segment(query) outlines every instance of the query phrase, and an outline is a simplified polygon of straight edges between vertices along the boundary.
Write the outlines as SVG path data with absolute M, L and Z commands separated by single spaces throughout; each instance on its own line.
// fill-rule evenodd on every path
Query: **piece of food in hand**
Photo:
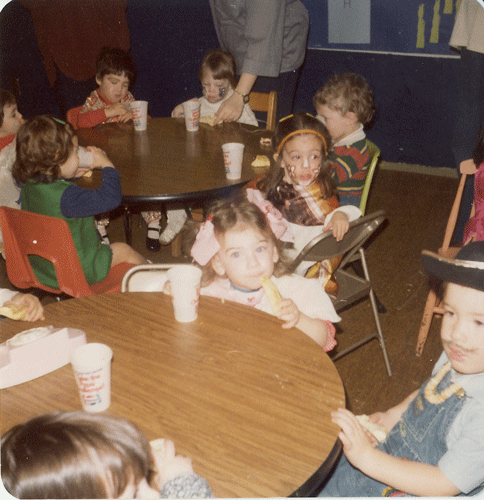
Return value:
M 199 118 L 199 123 L 203 123 L 208 124 L 208 125 L 213 127 L 214 126 L 214 122 L 216 118 L 215 115 L 206 115 Z
M 266 278 L 261 278 L 261 284 L 266 294 L 272 309 L 275 314 L 279 313 L 280 308 L 280 304 L 283 299 L 279 291 L 274 283 L 270 279 Z
M 84 175 L 83 173 L 83 177 L 91 177 L 93 174 L 92 170 L 88 170 Z
M 166 452 L 166 450 L 165 439 L 161 438 L 150 441 L 150 445 L 153 451 L 160 459 L 164 459 Z
M 378 442 L 383 442 L 388 434 L 387 430 L 383 427 L 371 421 L 368 416 L 369 415 L 357 415 L 356 417 L 359 423 L 376 438 Z
M 265 155 L 257 155 L 255 159 L 251 164 L 254 167 L 269 167 L 270 165 L 270 159 Z
M 270 147 L 272 146 L 272 139 L 270 138 L 262 137 L 260 140 L 260 144 L 261 146 Z
M 0 307 L 0 315 L 1 315 L 14 320 L 27 320 L 28 316 L 27 306 L 19 306 L 15 304 L 11 304 L 6 306 Z

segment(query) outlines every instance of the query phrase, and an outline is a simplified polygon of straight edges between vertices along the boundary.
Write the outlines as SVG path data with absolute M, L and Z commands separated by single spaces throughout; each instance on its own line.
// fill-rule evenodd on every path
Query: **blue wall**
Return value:
M 368 131 L 368 135 L 381 149 L 385 161 L 415 163 L 439 167 L 454 167 L 450 147 L 453 118 L 453 96 L 456 83 L 458 60 L 431 56 L 421 57 L 390 54 L 319 50 L 315 45 L 325 45 L 323 28 L 327 19 L 327 0 L 303 0 L 309 10 L 312 22 L 309 47 L 296 98 L 296 110 L 313 111 L 312 98 L 317 89 L 333 74 L 348 71 L 357 72 L 366 77 L 374 91 L 377 109 L 373 125 Z M 131 52 L 138 68 L 138 77 L 133 90 L 135 97 L 149 101 L 149 111 L 152 116 L 168 116 L 176 104 L 201 92 L 197 74 L 203 52 L 218 45 L 207 0 L 128 0 L 127 16 L 131 38 Z M 47 81 L 29 13 L 14 0 L 0 12 L 0 86 L 11 89 L 13 80 L 18 79 L 20 91 L 19 108 L 25 116 L 43 113 L 61 114 Z M 372 0 L 372 32 L 388 32 L 396 26 L 388 27 L 388 16 L 393 13 L 394 3 L 387 0 Z M 402 47 L 402 39 L 386 36 L 387 49 Z M 414 15 L 417 0 L 409 0 L 399 5 L 404 5 L 403 13 L 410 11 Z M 447 42 L 441 36 L 439 52 Z M 419 0 L 429 6 L 435 0 Z M 414 34 L 407 36 L 406 41 L 413 39 Z M 374 40 L 384 40 L 381 36 Z

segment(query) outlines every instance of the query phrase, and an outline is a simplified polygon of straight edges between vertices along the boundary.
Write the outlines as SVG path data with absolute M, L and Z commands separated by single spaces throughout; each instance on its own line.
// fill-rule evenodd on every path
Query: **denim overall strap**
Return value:
M 421 388 L 417 396 L 404 413 L 401 419 L 392 429 L 384 442 L 378 445 L 378 449 L 403 460 L 408 460 L 436 465 L 447 450 L 446 437 L 452 423 L 464 404 L 465 397 L 458 398 L 455 394 L 439 404 L 432 404 L 425 399 L 424 390 L 430 379 Z M 338 464 L 334 473 L 323 488 L 319 496 L 356 496 L 360 497 L 369 496 L 404 496 L 405 494 L 394 489 L 367 476 L 350 464 L 344 455 Z M 437 386 L 436 392 L 440 392 L 452 383 L 449 371 Z
M 394 456 L 432 465 L 437 465 L 439 460 L 447 451 L 446 438 L 451 425 L 464 404 L 465 398 L 453 395 L 439 404 L 432 404 L 425 398 L 423 385 L 417 396 L 404 413 L 399 423 L 392 429 L 384 443 L 378 446 L 384 451 Z M 440 392 L 452 383 L 449 371 L 437 387 L 435 392 Z

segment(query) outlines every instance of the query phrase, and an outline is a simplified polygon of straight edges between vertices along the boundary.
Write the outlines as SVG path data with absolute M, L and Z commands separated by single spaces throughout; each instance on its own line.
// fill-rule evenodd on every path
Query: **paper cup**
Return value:
M 198 308 L 200 292 L 200 281 L 202 273 L 200 269 L 191 265 L 179 265 L 173 267 L 168 270 L 167 275 L 170 282 L 173 305 L 174 309 L 175 319 L 180 322 L 191 322 L 197 319 L 198 313 Z
M 200 107 L 200 103 L 197 98 L 187 101 L 182 104 L 184 113 L 186 129 L 188 131 L 195 131 L 199 130 Z
M 148 101 L 135 101 L 130 103 L 131 108 L 133 116 L 134 127 L 136 131 L 143 131 L 147 129 L 147 113 Z
M 79 167 L 90 167 L 93 163 L 94 160 L 93 153 L 87 150 L 83 147 L 81 146 L 80 145 L 78 149 Z
M 88 412 L 100 412 L 106 410 L 110 404 L 110 389 L 112 350 L 108 346 L 100 343 L 89 343 L 75 349 L 71 354 L 70 358 L 79 392 L 82 405 L 84 410 Z
M 240 179 L 241 175 L 242 163 L 243 158 L 244 144 L 238 143 L 227 143 L 222 145 L 224 163 L 226 172 L 227 179 L 231 180 Z

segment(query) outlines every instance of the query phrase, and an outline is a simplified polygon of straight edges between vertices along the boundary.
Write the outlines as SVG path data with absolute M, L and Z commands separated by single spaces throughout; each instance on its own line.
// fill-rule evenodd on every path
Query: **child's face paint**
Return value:
M 323 158 L 323 148 L 322 141 L 315 134 L 300 134 L 287 141 L 283 149 L 281 166 L 285 169 L 285 180 L 293 184 L 304 186 L 309 186 L 314 182 L 319 173 Z
M 201 82 L 203 89 L 203 95 L 210 103 L 214 104 L 221 101 L 225 96 L 231 87 L 228 79 L 214 79 L 211 71 L 206 70 L 202 79 Z

